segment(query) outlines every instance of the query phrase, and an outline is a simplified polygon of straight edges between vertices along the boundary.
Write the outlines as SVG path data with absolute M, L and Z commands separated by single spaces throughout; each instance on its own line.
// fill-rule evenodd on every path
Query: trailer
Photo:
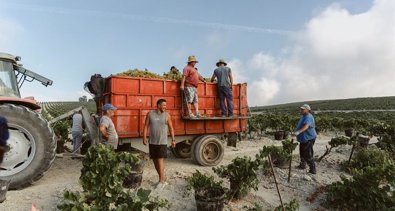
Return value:
M 236 143 L 239 133 L 247 130 L 247 83 L 233 85 L 232 89 L 233 93 L 234 117 L 221 117 L 216 83 L 206 83 L 201 82 L 198 87 L 199 107 L 199 111 L 205 117 L 199 118 L 188 118 L 183 95 L 180 89 L 180 81 L 148 78 L 120 76 L 112 76 L 102 79 L 103 87 L 95 94 L 95 100 L 97 104 L 99 115 L 101 112 L 101 107 L 106 103 L 110 103 L 117 107 L 113 120 L 117 132 L 119 136 L 119 142 L 120 148 L 125 148 L 132 147 L 141 151 L 148 152 L 148 147 L 143 145 L 142 141 L 145 118 L 148 112 L 156 109 L 156 102 L 160 99 L 165 99 L 167 103 L 166 111 L 170 114 L 172 118 L 176 141 L 176 148 L 172 149 L 173 152 L 177 157 L 184 158 L 192 157 L 198 164 L 205 166 L 211 166 L 216 165 L 222 160 L 224 152 L 224 143 L 225 139 L 232 143 Z

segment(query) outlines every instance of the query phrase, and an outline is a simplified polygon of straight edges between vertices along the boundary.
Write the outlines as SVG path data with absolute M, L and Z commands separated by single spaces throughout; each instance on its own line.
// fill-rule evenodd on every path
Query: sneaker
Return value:
M 198 118 L 202 118 L 203 116 L 199 113 L 197 113 L 196 116 Z
M 228 117 L 232 117 L 231 118 L 235 116 L 233 114 L 229 114 Z
M 159 182 L 156 187 L 155 189 L 158 190 L 163 190 L 166 185 L 168 185 L 168 183 L 166 182 L 163 183 Z
M 190 113 L 189 116 L 189 118 L 196 118 L 196 116 L 194 114 Z
M 224 118 L 228 117 L 225 115 L 220 116 L 223 118 Z

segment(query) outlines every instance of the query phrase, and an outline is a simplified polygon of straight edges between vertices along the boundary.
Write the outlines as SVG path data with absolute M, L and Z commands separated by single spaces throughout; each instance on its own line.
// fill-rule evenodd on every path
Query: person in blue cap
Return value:
M 103 106 L 103 116 L 101 117 L 99 125 L 100 125 L 101 139 L 101 143 L 110 145 L 115 149 L 117 149 L 118 145 L 118 135 L 115 129 L 115 127 L 111 118 L 113 117 L 117 108 L 115 107 L 111 104 L 108 103 Z
M 7 144 L 7 140 L 8 140 L 10 135 L 9 134 L 7 120 L 5 117 L 0 116 L 0 163 L 2 163 L 5 152 L 9 151 L 8 150 Z
M 300 142 L 299 148 L 300 156 L 301 161 L 298 167 L 300 169 L 306 169 L 306 162 L 309 166 L 309 172 L 312 174 L 316 174 L 316 168 L 314 160 L 314 155 L 313 146 L 315 142 L 317 135 L 315 128 L 315 123 L 313 115 L 311 113 L 311 107 L 307 104 L 305 104 L 300 107 L 301 117 L 296 127 L 296 131 L 291 134 L 296 136 L 298 142 Z

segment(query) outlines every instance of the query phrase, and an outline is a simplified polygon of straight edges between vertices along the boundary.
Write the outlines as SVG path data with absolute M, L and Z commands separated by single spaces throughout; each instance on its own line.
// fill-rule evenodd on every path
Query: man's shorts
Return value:
M 167 158 L 167 145 L 157 145 L 149 144 L 149 150 L 150 158 L 153 159 L 163 158 Z
M 184 91 L 186 100 L 189 103 L 198 103 L 198 97 L 197 88 L 195 87 L 191 87 L 187 86 Z

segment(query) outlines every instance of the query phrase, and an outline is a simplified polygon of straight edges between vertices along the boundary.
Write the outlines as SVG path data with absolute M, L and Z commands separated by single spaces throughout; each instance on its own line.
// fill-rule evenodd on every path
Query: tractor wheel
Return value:
M 224 154 L 224 148 L 223 144 L 219 138 L 213 135 L 206 135 L 208 136 L 204 136 L 196 141 L 196 145 L 194 147 L 194 152 L 193 150 L 194 158 L 197 163 L 203 166 L 214 166 L 221 162 L 223 158 Z
M 190 158 L 192 153 L 191 152 L 191 144 L 187 141 L 183 141 L 179 143 L 177 143 L 175 148 L 171 148 L 172 153 L 173 153 L 176 158 Z
M 10 137 L 6 144 L 11 148 L 5 155 L 3 161 L 0 165 L 0 179 L 12 180 L 11 181 L 9 189 L 20 189 L 28 186 L 42 177 L 43 175 L 50 167 L 55 158 L 56 144 L 54 133 L 46 120 L 44 120 L 40 114 L 29 109 L 27 107 L 8 104 L 4 104 L 0 106 L 1 115 L 5 117 L 8 121 Z

